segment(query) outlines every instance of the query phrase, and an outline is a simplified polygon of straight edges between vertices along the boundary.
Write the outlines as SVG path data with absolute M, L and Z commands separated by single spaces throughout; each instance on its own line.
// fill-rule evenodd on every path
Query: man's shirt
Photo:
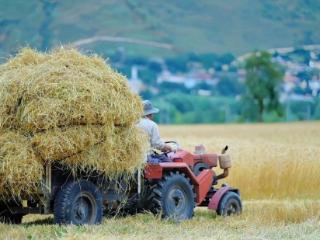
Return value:
M 151 148 L 154 148 L 160 150 L 165 146 L 165 144 L 161 139 L 160 137 L 158 125 L 153 121 L 147 118 L 141 118 L 137 126 L 145 131 L 148 135 Z

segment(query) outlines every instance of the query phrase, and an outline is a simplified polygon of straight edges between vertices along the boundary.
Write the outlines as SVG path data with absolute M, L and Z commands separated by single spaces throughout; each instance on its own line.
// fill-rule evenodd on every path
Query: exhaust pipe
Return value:
M 229 173 L 229 168 L 231 168 L 231 161 L 230 156 L 225 154 L 228 149 L 228 146 L 226 145 L 221 152 L 221 155 L 219 157 L 219 162 L 220 168 L 224 169 L 223 170 L 223 173 L 217 176 L 216 179 L 217 180 L 222 179 L 228 177 Z
M 228 145 L 226 145 L 221 152 L 221 154 L 225 154 L 228 149 Z
M 229 175 L 229 168 L 225 168 L 224 170 L 223 168 L 223 173 L 217 176 L 216 178 L 217 180 L 225 178 Z

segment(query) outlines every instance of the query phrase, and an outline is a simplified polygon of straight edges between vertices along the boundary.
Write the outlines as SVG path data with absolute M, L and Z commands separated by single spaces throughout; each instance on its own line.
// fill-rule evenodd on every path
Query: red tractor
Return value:
M 208 206 L 208 208 L 216 211 L 218 215 L 224 216 L 241 213 L 242 207 L 239 190 L 225 185 L 218 189 L 214 187 L 220 179 L 227 177 L 231 165 L 230 158 L 225 154 L 227 147 L 223 150 L 222 154 L 205 154 L 204 147 L 199 146 L 194 154 L 184 150 L 179 150 L 166 156 L 168 161 L 164 162 L 147 163 L 143 171 L 136 174 L 134 178 L 126 176 L 122 176 L 117 179 L 110 180 L 97 171 L 72 173 L 66 167 L 56 164 L 46 166 L 46 173 L 42 185 L 43 194 L 36 197 L 29 197 L 22 200 L 13 199 L 9 201 L 0 203 L 0 218 L 6 222 L 17 223 L 21 222 L 23 215 L 30 213 L 54 213 L 55 224 L 95 224 L 100 223 L 104 214 L 114 214 L 118 212 L 133 213 L 144 211 L 150 211 L 163 217 L 178 220 L 188 219 L 192 217 L 196 206 Z M 211 168 L 217 167 L 219 161 L 223 174 L 217 175 Z

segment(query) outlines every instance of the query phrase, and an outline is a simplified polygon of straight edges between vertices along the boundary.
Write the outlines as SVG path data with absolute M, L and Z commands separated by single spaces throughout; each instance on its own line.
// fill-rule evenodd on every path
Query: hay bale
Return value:
M 7 196 L 21 196 L 26 193 L 37 193 L 39 184 L 43 176 L 43 166 L 41 160 L 34 153 L 30 143 L 29 139 L 22 135 L 18 133 L 11 131 L 6 132 L 1 132 L 0 137 L 0 194 Z
M 146 138 L 143 132 L 139 129 L 135 127 L 129 127 L 131 128 L 117 129 L 113 129 L 113 131 L 102 144 L 98 144 L 86 150 L 65 159 L 61 162 L 67 165 L 72 166 L 76 169 L 85 170 L 87 165 L 91 166 L 91 170 L 99 170 L 104 169 L 106 176 L 115 177 L 121 174 L 129 174 L 134 172 L 137 168 L 142 167 L 143 163 L 143 156 L 140 150 L 142 146 L 146 147 Z M 137 166 L 137 159 L 140 159 Z M 86 165 L 82 164 L 84 161 Z
M 66 158 L 78 153 L 104 141 L 106 137 L 109 133 L 109 129 L 102 126 L 94 126 L 89 125 L 85 126 L 74 126 L 66 128 L 51 129 L 47 131 L 36 133 L 31 140 L 33 148 L 37 155 L 39 155 L 42 159 L 47 161 L 47 162 Z
M 26 189 L 30 192 L 34 189 L 43 173 L 41 166 L 47 162 L 59 161 L 74 169 L 79 168 L 85 169 L 94 168 L 109 176 L 113 176 L 123 173 L 131 173 L 141 166 L 146 139 L 143 133 L 136 128 L 135 124 L 142 114 L 142 103 L 139 97 L 130 91 L 125 77 L 111 69 L 104 60 L 96 56 L 85 56 L 75 50 L 61 48 L 48 53 L 40 53 L 30 49 L 23 49 L 17 56 L 0 66 L 0 137 L 4 143 L 0 148 L 0 166 L 3 170 L 0 176 L 0 195 L 5 193 L 3 186 L 17 185 L 17 189 L 11 193 L 16 194 Z M 18 171 L 22 171 L 28 181 L 22 180 L 14 168 L 9 168 L 7 163 L 13 164 Z M 34 171 L 26 171 L 22 170 L 26 163 L 34 166 Z M 23 151 L 18 153 L 15 144 Z M 6 135 L 10 137 L 6 141 Z
M 126 78 L 114 71 L 101 59 L 97 57 L 90 57 L 82 55 L 74 50 L 69 50 L 59 49 L 50 54 L 40 54 L 32 53 L 28 49 L 22 51 L 18 56 L 2 66 L 0 70 L 0 83 L 2 87 L 0 94 L 0 101 L 2 104 L 0 108 L 0 126 L 33 132 L 45 130 L 52 128 L 64 126 L 90 124 L 108 124 L 112 123 L 120 125 L 130 125 L 139 118 L 142 110 L 141 102 L 138 96 L 130 92 L 128 87 Z M 31 64 L 25 64 L 26 60 L 30 60 Z

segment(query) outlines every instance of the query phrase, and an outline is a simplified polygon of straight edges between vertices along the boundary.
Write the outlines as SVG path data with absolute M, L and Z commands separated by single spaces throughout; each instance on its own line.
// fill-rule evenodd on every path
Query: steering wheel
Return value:
M 171 145 L 174 151 L 174 152 L 180 149 L 180 146 L 178 142 L 176 141 L 171 141 L 173 140 L 169 141 L 166 141 L 165 144 L 167 144 Z

